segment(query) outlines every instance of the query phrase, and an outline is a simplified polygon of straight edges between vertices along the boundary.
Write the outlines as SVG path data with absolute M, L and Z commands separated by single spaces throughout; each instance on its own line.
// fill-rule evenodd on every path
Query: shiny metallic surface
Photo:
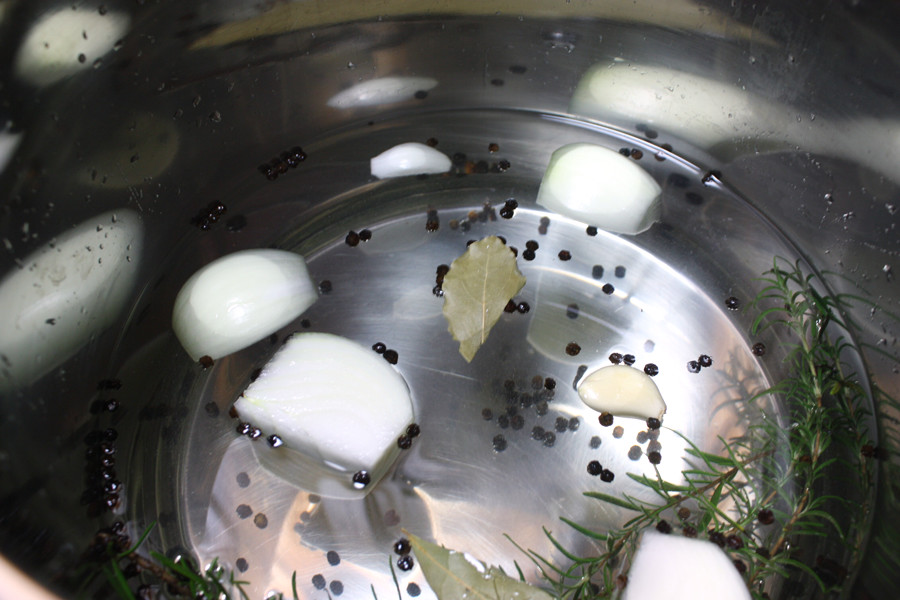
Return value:
M 580 492 L 600 486 L 583 469 L 597 455 L 619 474 L 650 468 L 625 456 L 642 424 L 627 421 L 621 439 L 599 425 L 571 388 L 578 366 L 599 367 L 614 350 L 660 365 L 657 381 L 670 407 L 665 424 L 711 447 L 753 421 L 739 402 L 779 375 L 777 355 L 762 364 L 749 354 L 748 317 L 724 310 L 724 297 L 750 298 L 774 254 L 803 258 L 820 271 L 833 271 L 832 291 L 869 296 L 880 308 L 859 307 L 850 317 L 872 381 L 887 394 L 876 398 L 879 444 L 894 453 L 900 379 L 896 364 L 898 296 L 894 274 L 900 242 L 896 227 L 900 203 L 899 14 L 891 2 L 655 2 L 439 1 L 423 12 L 419 2 L 118 2 L 88 3 L 0 0 L 0 274 L 0 421 L 0 551 L 38 581 L 67 594 L 56 577 L 113 516 L 89 517 L 81 503 L 86 433 L 98 427 L 118 429 L 117 475 L 126 483 L 116 515 L 132 522 L 132 537 L 157 520 L 151 542 L 165 552 L 220 560 L 252 583 L 252 598 L 289 589 L 293 570 L 309 598 L 313 574 L 344 582 L 346 598 L 395 594 L 386 558 L 402 527 L 511 569 L 522 557 L 506 538 L 552 555 L 541 525 L 588 552 L 587 541 L 561 528 L 560 515 L 601 528 L 619 518 L 602 505 L 584 503 Z M 173 297 L 190 274 L 214 258 L 239 249 L 273 245 L 305 254 L 315 278 L 335 287 L 307 313 L 311 328 L 397 349 L 424 433 L 387 478 L 360 503 L 315 497 L 263 471 L 253 456 L 261 448 L 236 435 L 227 408 L 288 332 L 303 328 L 299 322 L 205 370 L 190 361 L 173 336 L 170 324 Z M 550 152 L 576 140 L 644 150 L 641 163 L 663 187 L 663 221 L 639 236 L 585 235 L 583 224 L 541 212 L 533 201 Z M 432 290 L 435 268 L 463 253 L 466 240 L 500 233 L 521 251 L 529 238 L 541 241 L 536 261 L 519 263 L 529 282 L 521 294 L 534 310 L 505 316 L 471 365 L 459 358 Z M 893 598 L 897 558 L 896 458 L 883 461 L 867 556 L 846 597 Z M 439 150 L 489 164 L 509 159 L 509 171 L 376 182 L 367 160 L 395 143 L 433 139 Z M 547 416 L 522 407 L 527 426 L 515 431 L 498 428 L 507 378 L 526 394 L 534 374 L 558 381 Z M 468 233 L 449 227 L 487 202 L 498 208 L 510 196 L 521 202 L 514 219 L 473 223 Z M 550 448 L 528 437 L 535 423 L 551 429 L 558 415 L 581 420 Z M 308 158 L 271 182 L 257 168 L 299 145 Z M 194 225 L 210 201 L 224 201 L 228 212 L 205 231 Z M 714 355 L 717 370 L 692 376 L 683 365 L 700 352 Z M 372 229 L 373 240 L 352 249 L 342 242 L 347 230 Z M 659 442 L 674 449 L 661 467 L 678 473 L 677 440 L 664 431 Z M 440 210 L 441 228 L 431 234 L 423 227 L 427 209 Z M 121 405 L 115 412 L 91 411 L 113 399 Z M 498 432 L 509 442 L 501 453 L 491 447 Z M 574 358 L 562 350 L 573 340 L 583 348 Z M 401 580 L 425 585 L 416 569 Z M 328 563 L 327 551 L 339 552 L 340 566 Z M 543 216 L 552 218 L 545 236 L 538 231 Z M 700 184 L 709 169 L 721 174 Z

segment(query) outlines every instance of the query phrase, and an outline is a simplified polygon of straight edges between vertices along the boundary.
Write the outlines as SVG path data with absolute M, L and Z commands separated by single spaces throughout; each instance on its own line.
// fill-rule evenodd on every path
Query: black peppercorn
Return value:
M 636 362 L 636 358 L 634 355 L 630 354 L 625 354 L 622 359 L 625 364 L 630 366 L 634 364 Z
M 603 470 L 602 464 L 595 460 L 593 460 L 588 463 L 587 468 L 588 473 L 593 476 L 597 476 L 601 474 Z
M 506 439 L 501 433 L 493 437 L 492 443 L 494 451 L 498 452 L 502 452 L 506 449 L 508 444 Z
M 724 548 L 726 542 L 725 537 L 722 533 L 713 530 L 708 533 L 709 540 L 720 547 Z
M 592 449 L 596 449 L 600 447 L 602 443 L 601 437 L 597 436 L 592 436 L 592 437 L 589 443 L 589 447 Z
M 593 226 L 589 226 L 586 228 L 586 232 L 588 236 L 595 236 L 599 233 L 597 227 Z
M 683 537 L 692 538 L 696 538 L 698 534 L 696 528 L 690 525 L 685 525 L 682 530 Z
M 381 342 L 376 342 L 372 347 L 372 348 L 375 352 L 379 354 L 383 354 L 386 350 L 387 349 L 385 344 Z
M 769 509 L 763 509 L 758 512 L 757 518 L 760 523 L 764 525 L 769 525 L 773 523 L 775 519 L 773 511 Z
M 397 351 L 390 349 L 386 349 L 382 354 L 383 358 L 390 364 L 397 364 L 399 356 Z
M 319 285 L 319 289 L 320 293 L 325 294 L 330 293 L 333 289 L 332 282 L 329 280 L 323 280 Z
M 527 249 L 522 252 L 522 256 L 526 261 L 530 261 L 534 260 L 536 255 L 534 251 L 529 249 Z
M 566 354 L 570 356 L 575 356 L 579 354 L 581 350 L 581 348 L 578 344 L 574 342 L 570 342 L 565 349 Z
M 598 418 L 600 425 L 607 427 L 612 426 L 614 421 L 614 416 L 610 413 L 602 413 Z
M 267 441 L 270 446 L 274 448 L 277 448 L 283 445 L 284 443 L 281 437 L 275 434 L 273 434 L 267 437 Z
M 406 555 L 399 558 L 397 562 L 398 568 L 402 571 L 407 571 L 411 570 L 414 566 L 414 560 L 410 555 Z
M 550 447 L 554 446 L 556 441 L 556 437 L 555 433 L 551 432 L 546 432 L 545 437 L 544 435 L 543 442 L 544 446 Z
M 562 261 L 567 261 L 571 259 L 572 258 L 571 253 L 567 250 L 561 250 L 558 254 L 558 258 Z
M 671 533 L 672 529 L 671 525 L 665 520 L 660 520 L 656 526 L 656 530 L 663 534 L 667 534 Z
M 660 419 L 651 417 L 647 419 L 646 423 L 649 430 L 658 430 L 661 425 Z
M 601 279 L 603 276 L 604 270 L 601 265 L 594 265 L 592 268 L 592 279 Z
M 503 206 L 499 211 L 500 216 L 505 219 L 511 219 L 514 215 L 514 210 L 507 206 Z
M 731 549 L 736 550 L 740 550 L 745 545 L 739 536 L 733 534 L 727 536 L 726 539 L 727 546 Z
M 360 241 L 360 236 L 354 231 L 350 231 L 345 238 L 345 243 L 349 246 L 354 247 L 358 245 Z
M 551 378 L 546 378 L 544 381 L 544 387 L 548 390 L 554 390 L 556 386 L 556 382 L 555 379 Z
M 411 545 L 408 539 L 404 538 L 401 538 L 395 542 L 393 546 L 393 550 L 396 554 L 401 555 L 408 555 L 411 551 Z
M 557 417 L 555 424 L 555 428 L 556 432 L 561 433 L 565 432 L 568 427 L 568 420 L 564 417 Z
M 419 425 L 415 423 L 413 423 L 408 426 L 406 430 L 406 434 L 412 438 L 416 437 L 421 434 L 421 429 Z
M 766 351 L 766 346 L 762 343 L 755 343 L 751 349 L 752 354 L 756 356 L 763 356 Z
M 507 415 L 500 415 L 497 420 L 497 423 L 500 428 L 504 429 L 508 427 L 510 423 L 509 418 Z
M 653 376 L 657 375 L 659 371 L 658 366 L 652 363 L 649 363 L 644 366 L 643 372 L 649 376 Z
M 358 489 L 361 489 L 367 486 L 371 481 L 371 477 L 368 472 L 364 470 L 360 470 L 353 475 L 352 480 L 354 487 Z
M 713 363 L 713 362 L 710 356 L 703 354 L 698 357 L 697 362 L 701 367 L 706 368 L 710 367 Z
M 731 296 L 726 299 L 725 302 L 726 307 L 730 310 L 737 310 L 740 306 L 740 302 L 737 297 Z
M 613 285 L 608 283 L 603 285 L 601 289 L 605 294 L 610 295 L 614 293 L 615 289 Z
M 601 480 L 608 483 L 613 481 L 615 476 L 613 472 L 608 469 L 603 469 L 600 475 Z
M 404 435 L 399 436 L 397 440 L 397 444 L 400 449 L 405 450 L 410 448 L 412 444 L 412 440 L 409 436 L 404 434 Z
M 609 359 L 611 363 L 616 364 L 620 364 L 623 360 L 623 356 L 619 353 L 614 352 L 609 355 Z
M 516 309 L 519 313 L 524 314 L 530 311 L 530 305 L 526 302 L 521 302 L 517 304 Z
M 693 373 L 699 373 L 701 369 L 700 365 L 696 360 L 692 360 L 687 363 L 687 368 L 688 372 Z
M 546 434 L 546 432 L 543 427 L 539 426 L 535 426 L 532 430 L 532 434 L 531 435 L 534 440 L 542 441 Z
M 655 465 L 660 464 L 661 460 L 661 456 L 660 452 L 656 451 L 650 451 L 647 456 L 650 463 Z
M 519 430 L 523 428 L 525 423 L 523 415 L 516 414 L 510 417 L 510 425 L 513 430 Z

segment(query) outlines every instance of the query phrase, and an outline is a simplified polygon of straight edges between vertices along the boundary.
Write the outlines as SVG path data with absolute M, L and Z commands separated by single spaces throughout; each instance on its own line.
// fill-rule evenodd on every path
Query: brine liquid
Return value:
M 561 516 L 598 531 L 620 525 L 624 516 L 612 506 L 582 496 L 585 491 L 646 496 L 625 474 L 654 473 L 648 452 L 661 453 L 660 474 L 680 482 L 685 445 L 677 430 L 708 451 L 721 451 L 719 440 L 743 434 L 753 416 L 744 400 L 767 385 L 767 365 L 749 351 L 753 343 L 772 340 L 748 338 L 749 316 L 726 306 L 728 296 L 747 303 L 757 289 L 753 279 L 789 248 L 759 214 L 700 167 L 682 160 L 650 141 L 547 115 L 493 111 L 470 111 L 378 123 L 307 145 L 310 159 L 296 171 L 344 160 L 348 167 L 347 192 L 299 215 L 290 234 L 267 243 L 304 254 L 314 279 L 328 290 L 301 318 L 273 336 L 204 370 L 191 363 L 172 338 L 162 342 L 182 382 L 167 400 L 188 407 L 180 428 L 161 433 L 159 455 L 173 457 L 177 467 L 157 466 L 156 491 L 133 493 L 137 513 L 162 512 L 160 535 L 167 546 L 197 553 L 205 564 L 216 558 L 246 582 L 251 599 L 277 590 L 290 595 L 293 572 L 300 598 L 345 597 L 394 598 L 393 563 L 402 597 L 433 597 L 418 566 L 401 571 L 392 547 L 406 530 L 515 573 L 516 562 L 532 582 L 540 578 L 530 562 L 508 539 L 562 564 L 566 562 L 541 531 L 545 528 L 575 554 L 599 552 L 598 546 L 560 521 Z M 266 452 L 265 442 L 238 435 L 227 409 L 290 333 L 297 331 L 330 332 L 370 346 L 380 341 L 400 355 L 396 367 L 410 387 L 421 432 L 387 477 L 361 501 L 320 498 L 273 476 L 259 466 L 253 452 Z M 555 148 L 578 140 L 626 150 L 663 186 L 663 220 L 638 236 L 617 236 L 542 210 L 533 202 L 547 158 Z M 461 357 L 442 314 L 443 299 L 434 294 L 436 269 L 465 253 L 467 241 L 500 235 L 514 248 L 527 283 L 514 300 L 523 310 L 504 314 L 470 364 Z M 611 352 L 633 355 L 635 368 L 657 365 L 655 380 L 668 406 L 662 431 L 650 433 L 642 420 L 619 418 L 608 428 L 579 399 L 573 385 L 580 376 L 605 365 Z M 358 162 L 396 143 L 434 138 L 440 151 L 457 156 L 455 174 L 374 182 Z M 249 228 L 264 226 L 278 208 L 261 204 L 244 211 Z M 610 483 L 588 473 L 587 463 L 596 460 L 615 475 Z M 348 231 L 371 230 L 371 238 L 353 247 L 344 242 Z M 686 365 L 705 353 L 713 365 L 695 374 Z M 511 219 L 500 217 L 500 210 L 511 197 L 519 204 Z M 533 261 L 522 258 L 529 240 L 538 244 Z M 437 211 L 438 229 L 428 231 L 429 211 Z M 297 196 L 303 196 L 303 179 L 297 176 Z M 510 168 L 492 168 L 505 159 Z

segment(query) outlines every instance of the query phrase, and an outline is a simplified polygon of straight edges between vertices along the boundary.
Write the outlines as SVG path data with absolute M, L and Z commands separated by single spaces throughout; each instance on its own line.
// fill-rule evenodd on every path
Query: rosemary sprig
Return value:
M 632 513 L 620 528 L 601 533 L 564 518 L 562 522 L 597 543 L 597 554 L 581 557 L 567 550 L 548 529 L 544 531 L 552 544 L 570 563 L 565 569 L 531 550 L 525 550 L 559 598 L 605 598 L 615 596 L 627 583 L 627 571 L 641 533 L 649 527 L 690 537 L 705 537 L 726 549 L 755 599 L 767 598 L 777 587 L 814 585 L 822 594 L 838 590 L 859 564 L 874 487 L 871 458 L 875 453 L 870 434 L 870 398 L 863 379 L 848 365 L 859 359 L 844 314 L 850 298 L 829 296 L 817 275 L 805 273 L 799 262 L 790 264 L 779 258 L 761 278 L 763 287 L 749 307 L 759 312 L 749 331 L 753 337 L 765 332 L 784 339 L 786 376 L 775 385 L 745 400 L 758 417 L 742 438 L 722 441 L 721 454 L 706 453 L 683 436 L 689 458 L 680 483 L 665 481 L 657 469 L 654 476 L 628 474 L 632 480 L 655 495 L 654 501 L 589 492 L 585 496 Z M 785 415 L 781 417 L 765 408 L 772 397 L 779 399 Z M 822 551 L 814 558 L 809 552 L 818 548 Z

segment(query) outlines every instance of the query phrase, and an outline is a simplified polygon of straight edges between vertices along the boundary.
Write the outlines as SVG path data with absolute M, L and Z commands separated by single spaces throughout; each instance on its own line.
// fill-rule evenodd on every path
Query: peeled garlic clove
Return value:
M 578 393 L 583 402 L 595 410 L 610 413 L 616 416 L 661 419 L 666 411 L 666 405 L 656 385 L 649 376 L 637 369 L 624 365 L 610 365 L 601 368 L 582 379 L 577 388 Z
M 628 583 L 622 596 L 623 600 L 643 600 L 651 598 L 655 600 L 750 600 L 751 596 L 744 582 L 731 560 L 720 547 L 711 542 L 687 538 L 671 534 L 663 534 L 647 530 L 643 534 L 628 575 Z
M 244 348 L 264 338 L 295 319 L 317 300 L 318 294 L 316 286 L 310 277 L 303 257 L 292 252 L 270 249 L 257 249 L 237 252 L 215 260 L 192 275 L 177 294 L 173 311 L 173 326 L 176 336 L 194 361 L 205 355 L 216 359 Z
M 325 333 L 300 333 L 292 336 L 267 364 L 234 405 L 241 419 L 260 429 L 267 435 L 277 435 L 284 444 L 276 448 L 261 447 L 257 452 L 262 464 L 276 474 L 307 490 L 325 495 L 345 497 L 367 492 L 387 470 L 398 453 L 397 439 L 413 421 L 413 409 L 409 390 L 402 376 L 381 357 L 370 349 L 348 339 Z M 370 479 L 368 486 L 353 486 L 353 475 L 366 470 Z
M 557 213 L 614 233 L 635 234 L 648 229 L 660 216 L 661 211 L 659 197 L 661 189 L 654 179 L 631 159 L 605 147 L 586 143 L 575 143 L 558 148 L 552 155 L 538 192 L 537 203 Z
M 437 150 L 424 144 L 412 142 L 397 145 L 372 158 L 370 162 L 372 175 L 381 179 L 413 175 L 445 173 L 450 170 L 452 164 L 449 157 Z

